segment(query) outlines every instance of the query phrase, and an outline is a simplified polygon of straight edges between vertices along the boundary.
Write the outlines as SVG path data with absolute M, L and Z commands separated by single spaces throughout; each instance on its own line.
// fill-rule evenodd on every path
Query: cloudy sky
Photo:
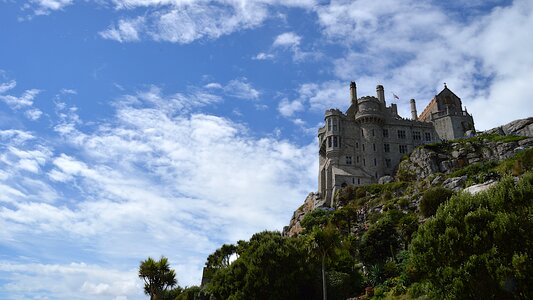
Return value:
M 357 81 L 359 96 L 374 94 L 376 84 L 383 84 L 390 104 L 394 92 L 401 116 L 409 116 L 408 100 L 415 97 L 420 111 L 446 82 L 473 115 L 478 129 L 485 130 L 518 118 L 533 116 L 533 2 L 526 0 L 507 1 L 367 0 L 347 1 L 289 0 L 0 0 L 0 299 L 146 299 L 136 272 L 139 262 L 149 256 L 168 256 L 182 286 L 198 284 L 206 257 L 222 244 L 244 239 L 261 230 L 281 230 L 309 192 L 316 190 L 317 154 L 315 137 L 325 109 L 335 107 L 345 110 L 349 102 L 349 80 Z

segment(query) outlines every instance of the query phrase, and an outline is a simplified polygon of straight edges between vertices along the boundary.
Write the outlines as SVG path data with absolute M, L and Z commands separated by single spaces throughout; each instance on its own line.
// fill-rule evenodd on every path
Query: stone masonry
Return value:
M 350 87 L 351 105 L 345 113 L 337 109 L 330 109 L 325 112 L 325 126 L 318 130 L 319 148 L 319 190 L 318 197 L 323 199 L 327 205 L 331 205 L 336 191 L 340 188 L 347 185 L 363 185 L 373 183 L 377 183 L 379 178 L 392 175 L 397 167 L 402 157 L 410 153 L 419 145 L 463 137 L 474 132 L 474 124 L 472 116 L 462 106 L 461 99 L 445 86 L 443 90 L 433 98 L 420 116 L 417 115 L 415 99 L 411 99 L 411 119 L 403 118 L 398 115 L 396 103 L 387 107 L 382 84 L 376 87 L 377 95 L 358 98 L 355 82 L 351 82 Z

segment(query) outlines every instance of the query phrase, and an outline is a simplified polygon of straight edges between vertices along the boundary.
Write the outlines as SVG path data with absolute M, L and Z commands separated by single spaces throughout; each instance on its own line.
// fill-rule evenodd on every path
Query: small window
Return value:
M 360 161 L 359 156 L 356 157 L 356 162 L 359 163 Z
M 414 131 L 413 134 L 413 140 L 417 140 L 417 141 L 421 140 L 421 133 L 418 131 Z
M 389 137 L 389 133 L 388 129 L 383 129 L 383 137 L 388 138 Z
M 390 144 L 384 144 L 384 152 L 388 153 L 389 151 L 390 153 Z
M 376 130 L 372 129 L 372 136 L 375 136 L 375 131 Z
M 363 157 L 363 166 L 366 166 L 366 161 Z
M 405 130 L 398 130 L 398 138 L 403 139 L 407 138 L 406 137 L 406 133 Z
M 358 181 L 358 185 L 362 184 L 361 183 L 360 178 L 358 178 L 357 181 Z
M 377 166 L 377 160 L 378 159 L 374 158 L 374 165 Z
M 361 129 L 361 136 L 364 137 L 364 131 L 365 130 Z
M 399 152 L 402 153 L 407 153 L 407 145 L 399 145 Z
M 365 145 L 363 142 L 362 147 L 362 151 L 365 151 Z
M 334 136 L 333 139 L 333 146 L 334 148 L 338 147 L 338 141 L 336 136 Z
M 328 131 L 331 131 L 332 129 L 332 119 L 330 119 L 332 118 L 328 119 Z
M 348 165 L 352 165 L 352 157 L 350 156 L 346 156 L 346 164 Z
M 430 140 L 431 142 L 431 133 L 425 133 L 425 140 L 429 142 Z
M 333 131 L 337 131 L 338 127 L 338 121 L 337 119 L 333 119 Z
M 355 178 L 352 178 L 352 184 L 355 184 Z
M 332 147 L 331 136 L 327 138 L 328 144 L 328 148 L 331 148 Z
M 355 147 L 356 145 L 356 149 L 360 148 L 359 147 L 359 143 L 357 141 Z
M 373 144 L 373 151 L 376 151 L 376 146 L 377 145 Z
M 389 158 L 385 159 L 385 163 L 387 168 L 390 168 L 391 166 L 391 159 L 387 159 Z

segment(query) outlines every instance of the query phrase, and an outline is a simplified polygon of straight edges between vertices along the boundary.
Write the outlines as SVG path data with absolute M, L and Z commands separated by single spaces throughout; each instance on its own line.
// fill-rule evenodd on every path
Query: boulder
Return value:
M 464 187 L 467 177 L 465 174 L 464 176 L 458 177 L 450 178 L 444 181 L 443 186 L 445 188 L 452 190 L 456 192 L 462 190 Z
M 482 192 L 487 190 L 498 182 L 494 181 L 489 181 L 484 183 L 473 185 L 462 190 L 473 195 L 478 194 L 476 193 Z
M 380 178 L 379 178 L 378 182 L 379 184 L 383 184 L 393 182 L 393 177 L 389 176 L 384 176 Z

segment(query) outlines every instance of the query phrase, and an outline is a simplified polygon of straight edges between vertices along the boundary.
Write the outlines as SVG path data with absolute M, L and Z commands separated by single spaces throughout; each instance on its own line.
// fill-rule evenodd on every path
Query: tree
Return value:
M 149 256 L 147 260 L 141 262 L 139 268 L 139 277 L 145 282 L 144 289 L 145 294 L 149 295 L 151 300 L 161 300 L 161 294 L 178 283 L 175 277 L 175 271 L 170 269 L 168 259 L 162 256 L 158 262 Z
M 322 281 L 323 299 L 326 300 L 327 298 L 327 292 L 325 268 L 325 261 L 327 257 L 332 255 L 335 251 L 341 244 L 341 240 L 338 231 L 331 225 L 321 228 L 315 227 L 313 231 L 310 236 L 309 245 L 310 251 L 314 254 L 319 257 L 321 261 Z
M 495 187 L 486 192 L 473 195 L 462 193 L 451 198 L 447 203 L 438 209 L 436 215 L 421 226 L 409 247 L 410 264 L 415 276 L 423 283 L 429 283 L 432 297 L 440 299 L 533 299 L 533 291 L 531 287 L 533 268 L 531 245 L 533 245 L 533 219 L 530 214 L 533 209 L 533 173 L 529 172 L 517 183 L 510 177 L 504 179 Z

